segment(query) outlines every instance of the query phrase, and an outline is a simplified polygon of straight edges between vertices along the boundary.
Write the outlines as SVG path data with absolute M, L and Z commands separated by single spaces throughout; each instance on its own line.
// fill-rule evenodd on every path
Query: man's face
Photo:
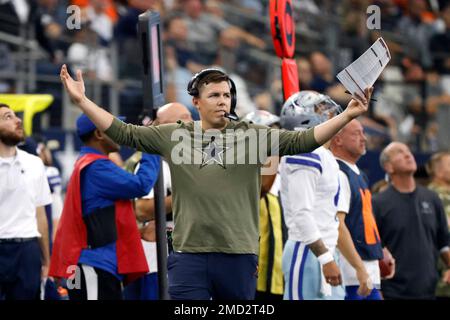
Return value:
M 188 31 L 186 23 L 182 18 L 173 18 L 170 23 L 168 29 L 168 33 L 171 39 L 177 40 L 180 41 L 184 41 L 187 39 Z
M 350 154 L 355 158 L 359 158 L 366 153 L 366 138 L 364 134 L 364 130 L 362 124 L 357 120 L 352 120 L 345 128 L 340 134 L 340 138 L 342 139 L 343 148 Z
M 16 116 L 14 112 L 10 109 L 5 107 L 0 107 L 0 141 L 4 144 L 8 146 L 16 146 L 19 142 L 24 141 L 24 132 L 22 124 L 22 120 Z
M 214 128 L 221 129 L 225 127 L 228 122 L 224 116 L 225 112 L 229 113 L 231 105 L 231 96 L 229 82 L 224 81 L 219 83 L 210 83 L 203 85 L 200 89 L 199 97 L 194 97 L 193 102 L 199 111 L 202 122 L 209 128 Z
M 414 157 L 409 148 L 405 144 L 397 142 L 393 142 L 389 147 L 388 154 L 389 159 L 387 165 L 386 163 L 386 168 L 389 174 L 397 173 L 404 174 L 413 174 L 417 169 L 417 165 Z
M 197 18 L 200 16 L 203 11 L 203 6 L 201 1 L 199 0 L 186 0 L 182 2 L 185 4 L 184 8 L 183 8 L 185 13 L 192 18 L 196 19 Z
M 450 155 L 446 155 L 442 157 L 438 165 L 437 164 L 436 172 L 440 177 L 440 178 L 448 184 L 450 185 Z
M 332 66 L 330 61 L 326 56 L 321 53 L 317 52 L 316 52 L 311 55 L 311 63 L 313 71 L 318 74 L 322 76 L 324 76 L 328 74 L 331 70 Z
M 299 59 L 297 62 L 298 70 L 298 74 L 301 82 L 308 84 L 308 83 L 312 81 L 313 75 L 311 70 L 311 66 L 309 62 L 307 60 L 303 59 Z

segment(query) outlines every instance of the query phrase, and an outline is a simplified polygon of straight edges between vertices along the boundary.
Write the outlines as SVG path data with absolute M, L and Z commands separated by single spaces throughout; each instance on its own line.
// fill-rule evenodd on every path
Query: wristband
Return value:
M 322 266 L 330 262 L 334 261 L 333 255 L 328 251 L 327 252 L 323 254 L 316 258 L 319 260 L 320 265 L 322 265 Z

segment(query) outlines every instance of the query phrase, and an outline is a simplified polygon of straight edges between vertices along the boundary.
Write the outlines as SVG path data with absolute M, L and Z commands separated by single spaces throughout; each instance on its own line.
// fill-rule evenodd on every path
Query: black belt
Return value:
M 35 240 L 38 238 L 36 237 L 33 237 L 29 238 L 7 238 L 1 239 L 0 237 L 0 244 L 13 243 L 23 243 Z

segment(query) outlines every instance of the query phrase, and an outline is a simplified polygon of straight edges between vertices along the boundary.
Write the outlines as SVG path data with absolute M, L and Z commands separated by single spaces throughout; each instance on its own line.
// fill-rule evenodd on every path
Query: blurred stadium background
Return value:
M 25 117 L 28 135 L 38 135 L 53 141 L 52 147 L 57 166 L 62 170 L 64 181 L 70 175 L 79 143 L 73 131 L 79 111 L 72 106 L 62 87 L 59 77 L 59 69 L 66 62 L 71 70 L 82 69 L 86 83 L 87 96 L 114 114 L 127 116 L 127 122 L 136 122 L 142 109 L 141 58 L 136 26 L 139 14 L 149 9 L 160 12 L 163 24 L 166 102 L 178 101 L 190 107 L 194 118 L 198 118 L 185 87 L 193 74 L 207 66 L 220 66 L 231 75 L 237 86 L 238 103 L 237 112 L 241 117 L 259 108 L 278 114 L 283 102 L 280 69 L 281 61 L 276 57 L 271 38 L 268 0 L 72 0 L 0 0 L 0 101 L 12 104 Z M 450 149 L 450 0 L 293 0 L 296 29 L 296 55 L 301 89 L 316 90 L 327 94 L 344 107 L 350 99 L 334 76 L 363 52 L 380 36 L 386 40 L 393 58 L 375 86 L 375 99 L 363 121 L 368 139 L 368 153 L 359 163 L 368 175 L 372 184 L 384 176 L 378 162 L 379 151 L 390 141 L 398 140 L 408 143 L 416 155 L 419 164 L 423 164 L 433 152 Z M 367 26 L 369 5 L 377 5 L 380 10 L 380 29 L 370 30 Z M 80 28 L 71 29 L 74 17 L 71 5 L 80 7 Z M 131 151 L 123 150 L 125 159 Z M 418 170 L 419 178 L 425 170 Z

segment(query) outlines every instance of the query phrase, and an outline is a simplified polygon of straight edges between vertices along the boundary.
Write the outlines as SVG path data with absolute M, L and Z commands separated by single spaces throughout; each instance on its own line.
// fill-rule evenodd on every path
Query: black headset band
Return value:
M 228 75 L 219 69 L 212 68 L 208 68 L 202 70 L 194 75 L 189 82 L 187 90 L 190 95 L 197 95 L 198 93 L 198 85 L 201 80 L 206 76 L 211 73 L 216 72 L 222 74 L 222 75 L 227 77 L 229 82 L 233 85 L 234 85 L 233 81 L 230 79 Z M 191 94 L 194 93 L 196 94 Z

